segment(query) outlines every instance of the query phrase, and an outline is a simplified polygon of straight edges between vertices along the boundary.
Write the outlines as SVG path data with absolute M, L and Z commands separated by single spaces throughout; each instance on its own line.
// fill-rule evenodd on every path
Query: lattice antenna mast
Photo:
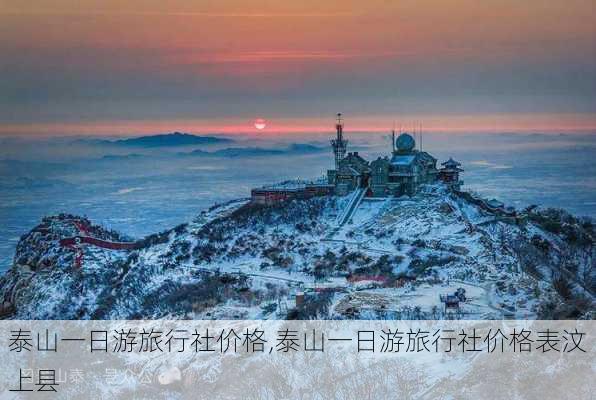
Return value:
M 335 169 L 339 171 L 339 166 L 340 162 L 345 156 L 347 148 L 348 141 L 343 139 L 343 127 L 342 114 L 338 112 L 337 116 L 336 131 L 336 138 L 331 141 L 332 146 L 335 158 Z

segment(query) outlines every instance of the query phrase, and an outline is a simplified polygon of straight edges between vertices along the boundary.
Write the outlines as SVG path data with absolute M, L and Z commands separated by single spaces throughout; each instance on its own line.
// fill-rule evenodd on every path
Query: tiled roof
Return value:
M 410 165 L 415 161 L 416 157 L 416 155 L 396 155 L 391 159 L 391 164 L 396 165 Z

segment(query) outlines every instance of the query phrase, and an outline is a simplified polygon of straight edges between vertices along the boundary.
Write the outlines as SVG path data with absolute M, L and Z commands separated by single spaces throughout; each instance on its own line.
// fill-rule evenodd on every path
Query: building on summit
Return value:
M 441 181 L 458 190 L 462 183 L 459 179 L 459 173 L 464 171 L 460 168 L 461 164 L 451 159 L 443 164 L 442 169 L 437 169 L 437 159 L 428 153 L 417 149 L 414 138 L 409 133 L 401 133 L 396 139 L 394 132 L 392 136 L 392 152 L 391 157 L 380 157 L 369 163 L 356 152 L 348 152 L 345 157 L 340 156 L 346 152 L 347 142 L 343 137 L 343 124 L 341 120 L 341 115 L 338 114 L 338 122 L 336 126 L 337 138 L 331 141 L 336 161 L 336 169 L 327 171 L 328 183 L 335 187 L 335 194 L 344 195 L 359 188 L 366 190 L 366 196 L 374 197 L 400 196 L 404 195 L 413 196 L 418 190 L 420 185 L 434 183 Z
M 444 167 L 439 171 L 439 179 L 449 186 L 457 190 L 459 190 L 464 183 L 459 178 L 459 173 L 464 171 L 460 168 L 461 164 L 449 157 L 449 160 L 440 164 Z
M 276 184 L 263 186 L 259 188 L 255 188 L 251 190 L 251 200 L 253 204 L 267 205 L 271 205 L 294 199 L 308 199 L 314 197 L 332 195 L 334 191 L 334 187 L 330 185 L 324 180 L 316 181 L 286 181 Z
M 270 205 L 293 199 L 303 199 L 334 194 L 342 196 L 360 189 L 362 197 L 414 196 L 421 185 L 442 182 L 454 190 L 459 190 L 463 182 L 459 180 L 459 175 L 462 171 L 461 164 L 451 159 L 441 164 L 443 168 L 437 169 L 437 159 L 428 153 L 418 149 L 414 139 L 409 133 L 402 133 L 396 138 L 392 133 L 392 156 L 379 157 L 370 163 L 357 152 L 347 152 L 348 141 L 343 137 L 343 122 L 339 113 L 336 125 L 336 138 L 330 141 L 334 156 L 335 169 L 328 170 L 326 179 L 312 182 L 294 181 L 283 182 L 279 184 L 252 189 L 250 198 L 254 204 Z

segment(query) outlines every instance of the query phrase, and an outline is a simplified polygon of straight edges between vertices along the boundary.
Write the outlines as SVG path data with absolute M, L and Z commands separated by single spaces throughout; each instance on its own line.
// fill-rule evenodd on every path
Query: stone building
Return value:
M 348 153 L 340 162 L 339 160 L 339 170 L 333 171 L 334 179 L 335 191 L 337 194 L 344 195 L 358 188 L 363 188 L 368 187 L 369 183 L 371 169 L 368 162 L 357 153 L 359 152 Z
M 375 197 L 398 196 L 404 195 L 413 196 L 418 190 L 420 185 L 435 183 L 441 180 L 457 190 L 461 184 L 459 180 L 459 173 L 463 171 L 458 163 L 451 159 L 443 165 L 441 170 L 437 170 L 437 159 L 428 153 L 416 148 L 416 143 L 413 137 L 407 133 L 401 133 L 397 138 L 393 135 L 391 156 L 379 157 L 371 162 L 367 161 L 356 152 L 349 153 L 338 161 L 338 151 L 342 149 L 345 153 L 345 148 L 338 149 L 336 145 L 337 141 L 348 143 L 343 138 L 343 124 L 338 119 L 337 130 L 337 138 L 332 141 L 337 166 L 335 170 L 329 170 L 327 174 L 329 184 L 335 186 L 335 194 L 344 195 L 358 188 L 365 189 L 367 196 Z
M 441 181 L 455 189 L 459 190 L 464 182 L 459 179 L 459 173 L 464 171 L 460 168 L 461 164 L 449 157 L 449 160 L 440 164 L 444 167 L 439 171 L 439 177 Z
M 423 184 L 436 182 L 438 174 L 436 166 L 437 160 L 428 153 L 415 149 L 415 141 L 412 136 L 406 133 L 401 133 L 394 142 L 394 146 L 391 158 L 385 157 L 379 157 L 371 163 L 372 177 L 371 188 L 372 196 L 378 197 L 407 195 L 411 196 L 415 194 L 419 186 Z
M 263 186 L 259 188 L 255 188 L 251 190 L 251 200 L 253 204 L 267 205 L 271 205 L 289 200 L 298 199 L 308 199 L 314 197 L 330 195 L 334 193 L 334 186 L 328 184 L 324 181 L 315 181 L 311 182 L 297 181 L 286 181 L 273 185 Z
M 334 194 L 343 196 L 359 189 L 361 197 L 413 196 L 419 189 L 421 185 L 442 182 L 453 190 L 459 190 L 463 182 L 459 178 L 461 164 L 451 159 L 441 164 L 442 168 L 437 170 L 437 159 L 428 153 L 416 148 L 416 142 L 410 134 L 402 133 L 396 138 L 392 134 L 392 151 L 390 156 L 379 157 L 370 163 L 357 152 L 347 152 L 348 141 L 343 137 L 343 124 L 339 113 L 336 126 L 337 136 L 331 142 L 334 155 L 335 168 L 327 171 L 327 178 L 317 182 L 288 181 L 273 185 L 252 189 L 250 198 L 254 204 L 269 205 L 295 199 L 303 199 Z

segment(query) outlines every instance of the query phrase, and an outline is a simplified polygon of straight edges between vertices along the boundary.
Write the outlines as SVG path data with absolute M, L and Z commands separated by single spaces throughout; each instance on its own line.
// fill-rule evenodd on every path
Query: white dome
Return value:
M 415 147 L 415 142 L 414 138 L 410 135 L 406 133 L 401 133 L 398 137 L 395 142 L 396 147 L 398 151 L 407 152 L 412 151 Z

